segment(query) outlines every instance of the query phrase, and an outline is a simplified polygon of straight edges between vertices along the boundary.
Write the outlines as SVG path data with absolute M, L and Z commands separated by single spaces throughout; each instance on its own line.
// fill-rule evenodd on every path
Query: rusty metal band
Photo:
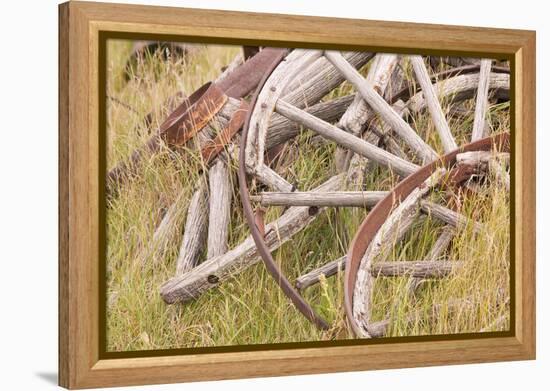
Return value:
M 243 125 L 247 114 L 250 108 L 249 104 L 246 101 L 242 100 L 240 105 L 236 112 L 233 115 L 229 122 L 214 139 L 208 141 L 201 151 L 203 162 L 207 165 L 220 153 L 222 152 Z
M 249 128 L 250 118 L 253 110 L 249 110 L 245 122 L 241 139 L 239 157 L 239 168 L 238 172 L 239 188 L 245 216 L 253 238 L 258 251 L 268 272 L 272 276 L 283 292 L 292 302 L 295 306 L 304 316 L 318 327 L 322 329 L 328 329 L 328 323 L 317 314 L 313 309 L 294 288 L 281 271 L 274 260 L 269 249 L 264 240 L 264 231 L 262 213 L 255 215 L 251 204 L 247 181 L 247 175 L 245 165 L 245 151 Z M 259 94 L 263 86 L 272 72 L 283 59 L 286 55 L 286 51 L 281 51 L 279 56 L 273 61 L 268 70 L 265 71 L 264 75 L 255 92 L 251 102 L 251 108 L 255 105 Z
M 450 168 L 456 164 L 456 155 L 463 152 L 474 151 L 487 151 L 493 148 L 499 151 L 510 151 L 509 133 L 502 133 L 466 145 L 421 168 L 401 181 L 393 190 L 372 209 L 360 226 L 350 246 L 347 256 L 344 284 L 344 302 L 346 315 L 354 333 L 360 336 L 359 327 L 354 320 L 353 313 L 353 294 L 357 277 L 357 273 L 362 257 L 376 234 L 394 208 L 416 188 L 420 185 L 439 167 L 445 167 Z M 466 180 L 471 172 L 456 170 L 455 181 Z
M 128 162 L 121 162 L 108 173 L 108 189 L 110 183 L 122 183 L 126 177 L 131 174 L 143 157 L 158 151 L 163 141 L 170 146 L 175 146 L 182 145 L 192 138 L 199 131 L 206 126 L 219 111 L 227 101 L 227 96 L 214 83 L 206 83 L 198 89 L 180 104 L 165 120 L 160 126 L 155 135 L 150 138 L 144 146 L 133 151 Z
M 218 84 L 208 83 L 202 86 L 181 103 L 163 122 L 154 136 L 150 138 L 144 146 L 132 151 L 129 161 L 120 163 L 108 172 L 107 190 L 110 194 L 112 184 L 120 184 L 133 171 L 144 156 L 159 151 L 162 140 L 170 146 L 178 146 L 183 144 L 191 138 L 207 124 L 224 105 L 228 97 L 239 98 L 246 96 L 257 86 L 263 75 L 275 58 L 278 58 L 285 49 L 271 48 L 265 48 L 252 57 L 232 72 Z
M 223 90 L 227 96 L 235 98 L 241 98 L 246 96 L 254 90 L 266 72 L 273 61 L 280 56 L 282 52 L 286 52 L 286 49 L 276 48 L 272 48 L 266 47 L 253 56 L 248 59 L 245 63 L 235 69 L 226 77 L 218 83 L 219 88 Z
M 183 145 L 191 139 L 210 122 L 226 103 L 228 98 L 220 88 L 215 84 L 210 82 L 203 85 L 197 90 L 185 101 L 172 112 L 161 125 L 159 129 L 159 137 L 170 146 L 179 146 Z

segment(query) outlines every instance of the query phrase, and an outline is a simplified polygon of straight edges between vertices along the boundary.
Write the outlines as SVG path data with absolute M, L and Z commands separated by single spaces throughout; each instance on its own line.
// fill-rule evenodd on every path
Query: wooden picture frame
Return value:
M 530 31 L 281 15 L 80 2 L 70 2 L 59 5 L 59 359 L 59 384 L 68 388 L 82 388 L 317 373 L 531 359 L 535 358 L 535 33 Z M 99 215 L 104 202 L 100 197 L 100 180 L 105 164 L 101 151 L 99 83 L 101 50 L 100 43 L 106 33 L 115 33 L 121 37 L 154 35 L 172 39 L 183 37 L 223 43 L 240 42 L 286 46 L 345 48 L 416 53 L 457 53 L 509 58 L 512 64 L 513 96 L 512 117 L 515 154 L 512 188 L 515 197 L 512 252 L 514 256 L 512 280 L 512 331 L 504 335 L 475 338 L 453 338 L 315 347 L 307 347 L 167 355 L 158 354 L 147 357 L 118 357 L 105 355 L 101 350 L 102 333 L 99 326 L 103 319 L 99 305 L 105 285 L 100 278 L 99 260 L 103 233 L 99 225 Z

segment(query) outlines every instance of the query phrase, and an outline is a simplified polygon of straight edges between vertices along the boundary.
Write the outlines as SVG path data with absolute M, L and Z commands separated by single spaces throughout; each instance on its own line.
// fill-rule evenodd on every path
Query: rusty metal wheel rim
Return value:
M 509 133 L 503 133 L 476 141 L 463 146 L 458 149 L 423 167 L 415 173 L 405 178 L 395 187 L 389 193 L 385 198 L 376 204 L 361 224 L 353 239 L 347 254 L 347 263 L 344 280 L 344 305 L 347 318 L 355 335 L 360 336 L 363 332 L 362 327 L 355 322 L 353 307 L 353 299 L 358 270 L 362 257 L 376 234 L 391 212 L 397 205 L 425 180 L 440 167 L 452 168 L 456 161 L 456 157 L 459 153 L 475 151 L 489 151 L 492 147 L 501 152 L 510 152 L 510 142 Z M 472 173 L 460 173 L 457 182 L 465 181 Z

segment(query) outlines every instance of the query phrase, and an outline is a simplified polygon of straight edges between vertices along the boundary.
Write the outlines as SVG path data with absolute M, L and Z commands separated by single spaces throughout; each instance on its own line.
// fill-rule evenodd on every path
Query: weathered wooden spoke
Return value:
M 399 56 L 392 54 L 377 54 L 374 58 L 370 66 L 366 79 L 379 94 L 383 95 L 386 90 L 399 61 Z M 338 122 L 337 127 L 341 128 L 355 136 L 361 137 L 363 130 L 365 124 L 369 118 L 375 115 L 360 94 L 356 94 L 353 101 L 343 114 Z M 353 157 L 353 152 L 342 148 L 338 148 L 335 155 L 337 168 L 341 171 L 347 170 Z M 356 162 L 354 163 L 356 167 L 355 172 L 357 172 L 368 164 L 368 160 L 364 157 L 356 157 Z M 368 141 L 375 144 L 380 140 L 381 135 L 375 134 L 368 134 Z M 355 175 L 355 183 L 361 180 L 361 175 Z
M 232 193 L 230 175 L 229 169 L 226 163 L 219 159 L 209 170 L 209 214 L 208 229 L 207 252 L 207 259 L 224 254 L 227 250 L 227 243 L 229 231 L 230 219 L 230 210 Z
M 422 90 L 423 95 L 428 105 L 429 111 L 446 153 L 448 153 L 454 150 L 458 147 L 451 133 L 451 131 L 444 114 L 434 88 L 431 82 L 427 69 L 421 56 L 409 56 L 410 60 L 413 66 L 414 71 Z
M 327 192 L 323 193 L 311 192 L 263 192 L 258 195 L 251 196 L 251 200 L 259 203 L 263 206 L 299 206 L 322 207 L 362 207 L 371 208 L 388 195 L 387 191 L 341 191 L 337 192 Z M 423 212 L 445 223 L 457 228 L 463 228 L 471 226 L 477 231 L 481 231 L 483 227 L 481 223 L 473 221 L 461 214 L 446 207 L 424 199 L 418 201 L 419 206 Z
M 373 207 L 389 193 L 386 191 L 351 191 L 329 192 L 303 192 L 297 191 L 295 192 L 262 192 L 257 195 L 251 196 L 251 201 L 260 203 L 263 206 L 310 206 L 323 207 L 327 206 L 338 207 Z
M 414 151 L 427 163 L 432 161 L 437 158 L 436 152 L 403 120 L 399 114 L 395 112 L 392 108 L 372 87 L 348 61 L 338 52 L 330 51 L 326 51 L 325 55 L 334 66 L 341 71 L 348 81 L 356 87 L 358 91 L 373 110 L 377 112 L 384 120 L 390 124 L 394 132 L 407 142 L 410 148 Z
M 475 141 L 487 136 L 485 129 L 487 110 L 488 102 L 489 80 L 491 70 L 492 60 L 488 59 L 483 59 L 480 66 L 479 81 L 477 95 L 473 129 L 472 132 L 472 141 Z
M 422 281 L 446 277 L 454 271 L 462 266 L 461 261 L 440 261 L 431 259 L 429 255 L 426 260 L 416 261 L 402 261 L 386 262 L 373 265 L 370 270 L 373 277 L 401 277 L 405 276 L 412 277 L 411 281 L 417 280 Z M 298 289 L 303 290 L 320 282 L 322 277 L 327 278 L 335 275 L 339 272 L 344 271 L 346 266 L 346 256 L 343 256 L 309 272 L 297 278 L 295 284 Z
M 422 260 L 420 261 L 415 261 L 383 262 L 372 265 L 370 269 L 370 272 L 373 277 L 404 277 L 402 276 L 426 279 L 434 279 L 446 277 L 455 270 L 463 266 L 463 263 L 459 261 L 442 261 Z
M 320 282 L 322 276 L 329 277 L 334 275 L 341 271 L 345 270 L 346 256 L 344 256 L 339 258 L 309 272 L 301 276 L 296 279 L 295 285 L 297 289 L 303 290 L 311 286 Z
M 402 176 L 406 176 L 417 170 L 419 166 L 393 155 L 385 150 L 375 146 L 364 140 L 348 133 L 324 121 L 320 120 L 312 115 L 302 110 L 296 108 L 285 102 L 279 101 L 275 107 L 276 111 L 288 118 L 300 123 L 308 128 L 329 139 L 334 141 L 340 145 L 345 147 L 386 167 Z
M 450 226 L 446 226 L 435 242 L 433 246 L 425 258 L 429 261 L 434 261 L 438 260 L 441 255 L 445 252 L 451 242 L 457 231 L 454 227 Z M 414 277 L 410 279 L 408 285 L 408 290 L 411 296 L 415 298 L 419 289 L 427 280 L 423 278 Z
M 208 189 L 206 183 L 200 183 L 198 188 L 193 195 L 189 207 L 189 211 L 185 225 L 184 233 L 176 263 L 176 275 L 180 275 L 193 268 L 197 263 L 199 254 L 204 244 L 206 238 L 208 215 Z

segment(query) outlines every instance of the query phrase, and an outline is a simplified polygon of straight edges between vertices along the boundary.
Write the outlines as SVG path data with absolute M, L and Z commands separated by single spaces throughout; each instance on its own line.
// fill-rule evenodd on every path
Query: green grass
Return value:
M 334 326 L 328 331 L 319 331 L 303 318 L 282 293 L 260 263 L 203 295 L 194 302 L 181 305 L 165 305 L 159 294 L 159 286 L 173 275 L 188 202 L 199 179 L 200 160 L 196 151 L 188 150 L 185 156 L 164 149 L 144 163 L 139 175 L 127 184 L 117 196 L 109 201 L 107 216 L 107 335 L 109 351 L 119 351 L 309 341 L 352 338 L 343 311 L 343 274 L 326 279 L 320 284 L 305 291 L 305 299 Z M 491 233 L 476 234 L 470 228 L 460 232 L 445 258 L 463 260 L 467 265 L 452 278 L 426 283 L 415 301 L 406 294 L 407 278 L 377 279 L 373 306 L 373 319 L 392 318 L 389 336 L 473 332 L 489 327 L 508 310 L 501 297 L 509 295 L 509 197 L 500 185 L 494 181 L 481 197 L 464 197 L 461 212 L 484 222 Z M 129 81 L 124 78 L 124 66 L 132 45 L 126 41 L 110 41 L 108 45 L 108 168 L 125 159 L 131 151 L 145 142 L 151 134 L 143 119 L 148 112 L 153 111 L 153 129 L 169 114 L 163 103 L 180 90 L 189 94 L 205 82 L 215 79 L 223 66 L 229 63 L 240 49 L 236 47 L 211 46 L 199 48 L 187 58 L 161 62 L 160 56 L 148 56 L 134 66 Z M 368 213 L 360 209 L 330 209 L 273 254 L 286 275 L 293 279 L 345 253 L 360 223 Z M 315 187 L 334 174 L 334 145 L 318 146 L 311 143 L 312 132 L 304 131 L 288 145 L 283 158 L 293 162 L 284 165 L 282 175 L 303 190 Z M 393 260 L 422 259 L 436 239 L 441 227 L 439 223 L 429 218 L 414 229 L 394 251 Z M 167 246 L 152 254 L 142 255 L 164 213 L 179 195 L 183 194 L 182 208 L 172 228 Z M 233 200 L 229 244 L 232 248 L 250 234 L 241 209 L 236 179 L 237 161 L 231 161 Z M 365 177 L 365 189 L 389 190 L 398 180 L 384 170 L 374 169 Z M 508 104 L 491 105 L 492 132 L 501 132 L 509 129 Z M 428 114 L 424 113 L 411 119 L 437 150 L 441 150 Z M 459 143 L 464 142 L 472 125 L 473 116 L 450 121 Z M 435 319 L 421 316 L 413 322 L 403 322 L 404 314 L 415 311 L 428 314 L 433 303 L 443 303 Z M 444 305 L 449 299 L 466 297 L 472 300 L 457 311 Z M 282 208 L 268 208 L 267 220 L 274 219 L 282 213 Z M 351 87 L 345 82 L 332 96 L 351 92 Z M 464 107 L 473 108 L 473 101 L 468 101 Z

